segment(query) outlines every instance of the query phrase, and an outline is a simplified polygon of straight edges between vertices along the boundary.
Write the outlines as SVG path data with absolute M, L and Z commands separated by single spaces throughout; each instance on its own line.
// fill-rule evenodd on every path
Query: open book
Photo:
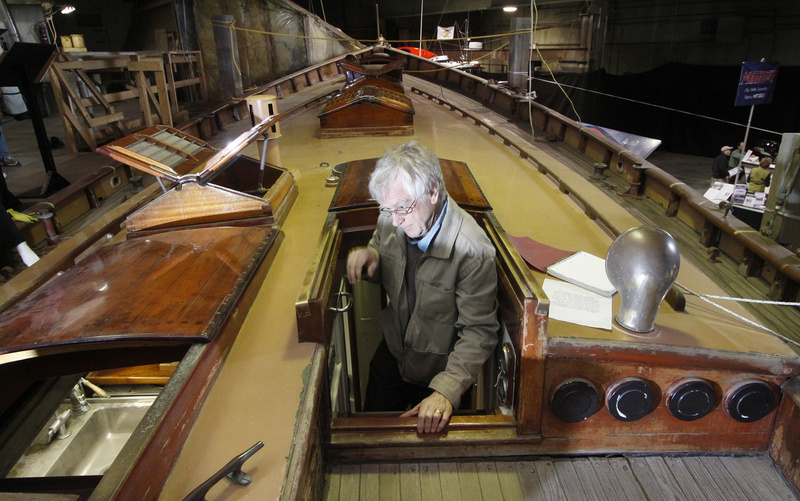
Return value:
M 548 274 L 601 295 L 608 297 L 612 296 L 616 290 L 607 277 L 605 266 L 605 260 L 583 251 L 579 251 L 551 265 L 547 269 Z

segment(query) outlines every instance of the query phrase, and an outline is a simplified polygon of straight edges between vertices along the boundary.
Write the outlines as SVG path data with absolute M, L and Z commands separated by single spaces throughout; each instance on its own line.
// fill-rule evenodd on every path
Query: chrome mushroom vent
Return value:
M 611 283 L 620 292 L 621 304 L 619 312 L 615 317 L 616 322 L 624 328 L 637 333 L 648 333 L 655 329 L 655 318 L 659 307 L 665 296 L 676 280 L 680 265 L 680 255 L 675 239 L 667 232 L 657 227 L 636 227 L 628 230 L 619 236 L 610 246 L 606 259 L 606 273 Z

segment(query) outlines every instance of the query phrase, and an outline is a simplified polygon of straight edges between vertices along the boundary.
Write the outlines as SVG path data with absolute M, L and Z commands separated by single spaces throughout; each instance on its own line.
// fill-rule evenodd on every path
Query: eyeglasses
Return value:
M 417 200 L 416 197 L 408 207 L 402 206 L 395 209 L 381 208 L 379 210 L 381 214 L 390 217 L 395 215 L 400 216 L 408 215 L 413 212 Z

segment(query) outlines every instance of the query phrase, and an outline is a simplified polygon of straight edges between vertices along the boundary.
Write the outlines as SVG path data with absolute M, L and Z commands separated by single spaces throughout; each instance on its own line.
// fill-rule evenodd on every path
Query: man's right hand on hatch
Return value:
M 362 274 L 365 269 L 367 277 L 372 277 L 377 269 L 379 262 L 379 255 L 376 250 L 365 247 L 359 247 L 351 250 L 348 255 L 347 264 L 347 276 L 350 284 L 354 284 L 357 281 L 362 279 Z

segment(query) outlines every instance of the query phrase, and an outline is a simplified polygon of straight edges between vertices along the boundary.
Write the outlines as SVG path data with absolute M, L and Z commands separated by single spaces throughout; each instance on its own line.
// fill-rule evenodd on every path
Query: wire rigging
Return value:
M 726 312 L 738 319 L 769 333 L 788 343 L 800 346 L 800 342 L 794 340 L 788 337 L 758 323 L 748 319 L 738 314 L 723 306 L 711 301 L 711 298 L 718 299 L 765 304 L 769 304 L 785 306 L 797 306 L 799 303 L 792 303 L 747 299 L 722 296 L 716 296 L 697 293 L 676 282 L 676 285 L 690 295 L 697 297 L 713 306 Z

